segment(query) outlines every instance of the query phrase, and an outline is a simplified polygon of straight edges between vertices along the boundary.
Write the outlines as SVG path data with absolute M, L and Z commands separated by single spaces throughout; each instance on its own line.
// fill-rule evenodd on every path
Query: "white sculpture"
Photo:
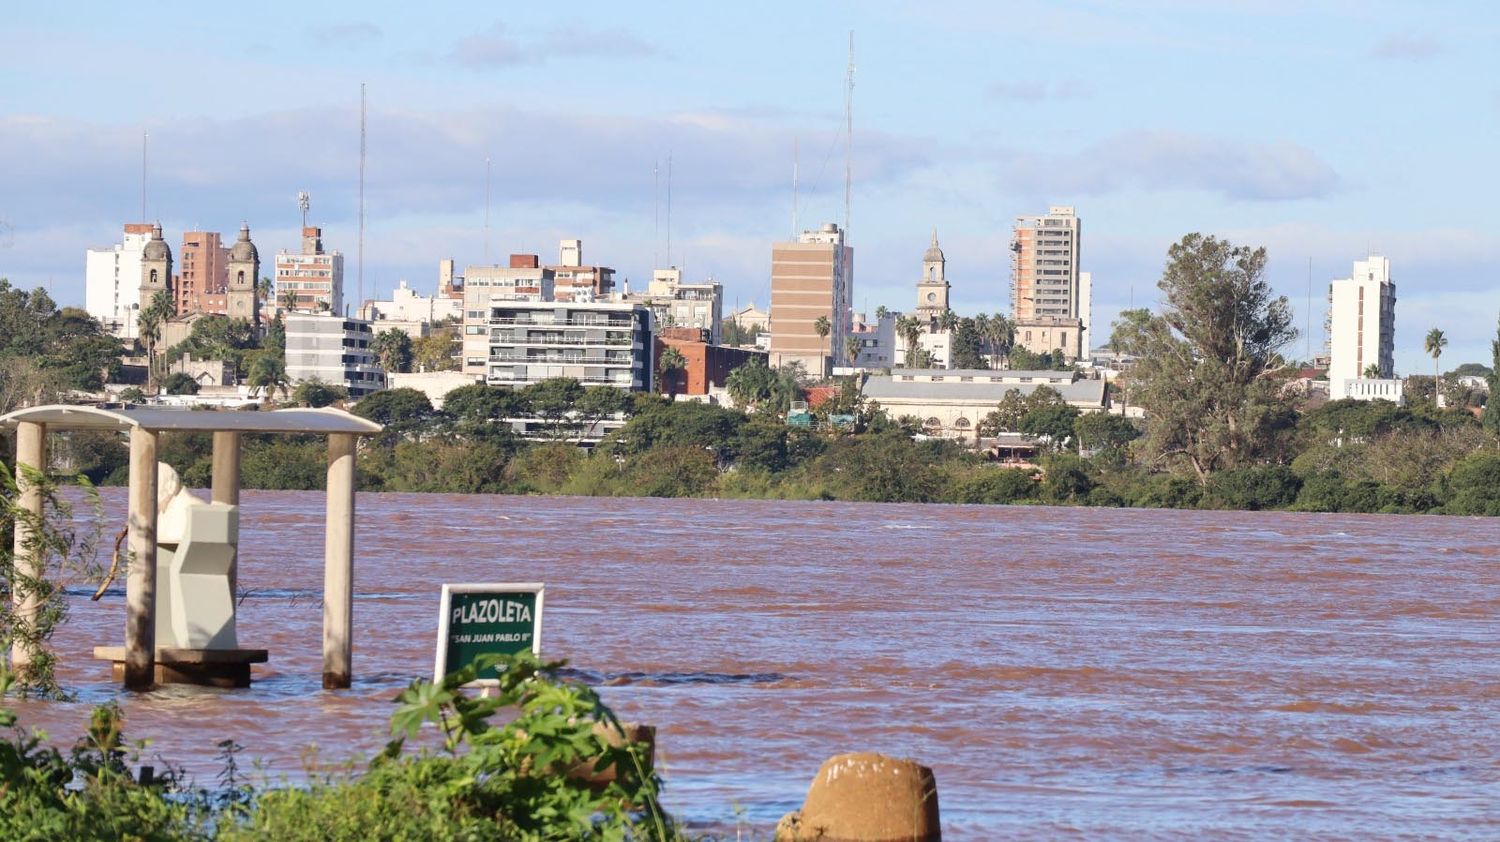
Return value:
M 238 511 L 236 506 L 199 500 L 186 490 L 173 467 L 159 462 L 157 477 L 157 527 L 156 646 L 170 648 L 223 650 L 237 648 L 233 594 L 230 589 L 229 574 L 235 558 L 238 536 Z

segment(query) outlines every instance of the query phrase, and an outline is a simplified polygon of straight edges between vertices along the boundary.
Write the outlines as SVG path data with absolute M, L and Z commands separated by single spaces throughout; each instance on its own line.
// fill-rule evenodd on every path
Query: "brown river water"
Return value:
M 216 742 L 230 736 L 272 773 L 297 778 L 309 753 L 326 762 L 373 751 L 383 742 L 393 694 L 432 668 L 440 582 L 545 581 L 544 656 L 563 657 L 627 719 L 656 724 L 668 807 L 698 828 L 760 831 L 800 803 L 816 767 L 832 753 L 869 749 L 917 759 L 935 769 L 946 838 L 1500 838 L 1500 519 L 796 502 L 361 494 L 356 569 L 354 689 L 320 690 L 321 494 L 247 491 L 242 503 L 240 644 L 272 650 L 251 690 L 170 689 L 122 699 L 130 735 L 155 740 L 149 751 L 211 777 Z M 21 702 L 22 721 L 65 739 L 77 734 L 90 705 L 116 696 L 107 665 L 89 660 L 91 646 L 122 641 L 123 597 L 115 591 L 96 604 L 79 595 L 57 641 L 77 703 Z M 123 520 L 123 493 L 105 491 L 112 522 Z

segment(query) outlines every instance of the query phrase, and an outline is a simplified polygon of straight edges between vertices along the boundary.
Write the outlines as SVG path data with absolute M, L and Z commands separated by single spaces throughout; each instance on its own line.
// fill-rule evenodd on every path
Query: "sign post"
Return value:
M 447 672 L 466 666 L 481 654 L 516 654 L 528 650 L 539 657 L 544 588 L 542 583 L 497 583 L 493 584 L 444 584 L 442 588 L 434 680 L 441 681 Z M 481 672 L 475 686 L 494 686 L 498 684 L 498 674 L 492 668 Z

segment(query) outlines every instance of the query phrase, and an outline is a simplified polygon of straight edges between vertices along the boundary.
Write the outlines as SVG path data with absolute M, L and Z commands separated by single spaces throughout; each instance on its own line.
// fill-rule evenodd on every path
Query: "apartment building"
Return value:
M 803 231 L 796 242 L 775 243 L 772 248 L 770 317 L 773 326 L 770 347 L 771 365 L 777 366 L 800 361 L 811 375 L 820 377 L 828 374 L 835 356 L 842 354 L 852 315 L 853 249 L 845 244 L 845 233 L 836 224 L 828 223 L 815 231 Z M 816 327 L 820 318 L 829 320 L 828 336 L 820 336 Z
M 619 302 L 564 302 L 495 300 L 488 305 L 488 346 L 483 375 L 488 384 L 519 387 L 551 378 L 568 377 L 587 385 L 609 385 L 629 391 L 650 391 L 654 384 L 653 334 L 654 327 L 650 309 L 638 304 Z
M 223 246 L 219 232 L 205 231 L 188 231 L 183 233 L 181 247 L 178 254 L 178 276 L 174 293 L 177 316 L 196 312 L 224 314 L 227 308 L 227 293 L 229 249 Z
M 529 254 L 511 254 L 507 266 L 471 266 L 466 269 L 462 284 L 464 333 L 462 347 L 463 372 L 478 377 L 486 376 L 489 366 L 491 304 L 508 302 L 543 302 L 553 300 L 555 293 L 555 272 L 551 269 L 540 265 L 538 256 Z
M 85 257 L 85 309 L 111 333 L 119 337 L 133 339 L 138 335 L 137 314 L 142 305 L 139 299 L 141 280 L 141 256 L 146 244 L 151 238 L 154 226 L 148 223 L 125 223 L 122 241 L 115 245 L 87 249 Z
M 660 327 L 675 327 L 699 329 L 709 331 L 709 343 L 717 345 L 722 341 L 723 319 L 723 285 L 712 280 L 698 283 L 684 282 L 680 268 L 672 268 L 654 270 L 651 281 L 645 294 L 627 293 L 619 297 L 624 301 L 643 304 L 652 310 L 656 324 Z
M 605 266 L 587 265 L 583 264 L 583 244 L 581 239 L 565 239 L 560 242 L 558 263 L 544 267 L 552 271 L 555 282 L 554 299 L 560 301 L 573 301 L 586 302 L 605 299 L 614 289 L 614 269 Z
M 1017 344 L 1035 353 L 1062 351 L 1071 360 L 1079 359 L 1088 345 L 1086 317 L 1091 305 L 1091 274 L 1080 272 L 1081 221 L 1072 206 L 1053 206 L 1046 215 L 1016 217 L 1011 244 L 1012 260 L 1012 309 L 1017 330 Z
M 276 305 L 283 309 L 301 312 L 326 312 L 338 315 L 343 314 L 343 256 L 339 251 L 325 252 L 320 227 L 303 227 L 301 251 L 295 254 L 282 249 L 276 254 L 274 283 Z
M 1372 254 L 1365 260 L 1354 261 L 1351 277 L 1331 281 L 1329 293 L 1329 322 L 1330 362 L 1328 374 L 1331 398 L 1392 399 L 1398 402 L 1401 394 L 1400 381 L 1394 379 L 1394 312 L 1397 288 L 1391 278 L 1389 258 Z
M 355 399 L 385 388 L 385 375 L 369 347 L 374 335 L 372 326 L 368 321 L 327 314 L 291 312 L 285 317 L 287 377 L 294 382 L 315 379 L 328 384 L 341 386 L 348 390 L 350 397 Z

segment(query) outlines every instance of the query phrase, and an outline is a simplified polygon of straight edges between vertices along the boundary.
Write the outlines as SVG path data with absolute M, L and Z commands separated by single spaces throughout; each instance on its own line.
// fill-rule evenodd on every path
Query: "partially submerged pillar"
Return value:
M 38 475 L 46 469 L 46 424 L 34 422 L 22 422 L 17 425 L 16 438 L 15 478 L 18 495 L 17 506 L 32 518 L 16 517 L 13 528 L 13 557 L 18 580 L 24 578 L 39 580 L 43 575 L 43 556 L 33 536 L 32 525 L 39 524 L 43 513 L 42 488 L 29 476 L 34 470 Z M 34 587 L 24 588 L 12 581 L 13 620 L 19 632 L 12 643 L 10 658 L 11 669 L 24 678 L 32 659 L 32 654 L 24 640 L 24 632 L 32 627 L 41 609 L 41 600 Z
M 214 431 L 213 437 L 211 502 L 239 506 L 240 486 L 241 434 L 236 431 Z M 238 600 L 237 571 L 237 552 L 229 573 L 229 586 L 232 599 Z
M 323 603 L 323 687 L 328 690 L 350 687 L 352 670 L 352 573 L 354 536 L 356 435 L 348 433 L 331 433 L 329 437 L 328 454 L 325 553 L 325 573 Z
M 774 842 L 809 842 L 816 840 L 854 842 L 940 842 L 941 832 L 936 780 L 930 768 L 911 761 L 869 752 L 838 755 L 826 760 L 811 783 L 802 810 L 785 815 L 774 832 Z
M 128 538 L 129 560 L 126 592 L 127 612 L 125 635 L 124 686 L 127 690 L 148 690 L 153 686 L 155 675 L 155 620 L 157 553 L 157 454 L 158 432 L 136 426 L 130 433 L 130 448 Z

